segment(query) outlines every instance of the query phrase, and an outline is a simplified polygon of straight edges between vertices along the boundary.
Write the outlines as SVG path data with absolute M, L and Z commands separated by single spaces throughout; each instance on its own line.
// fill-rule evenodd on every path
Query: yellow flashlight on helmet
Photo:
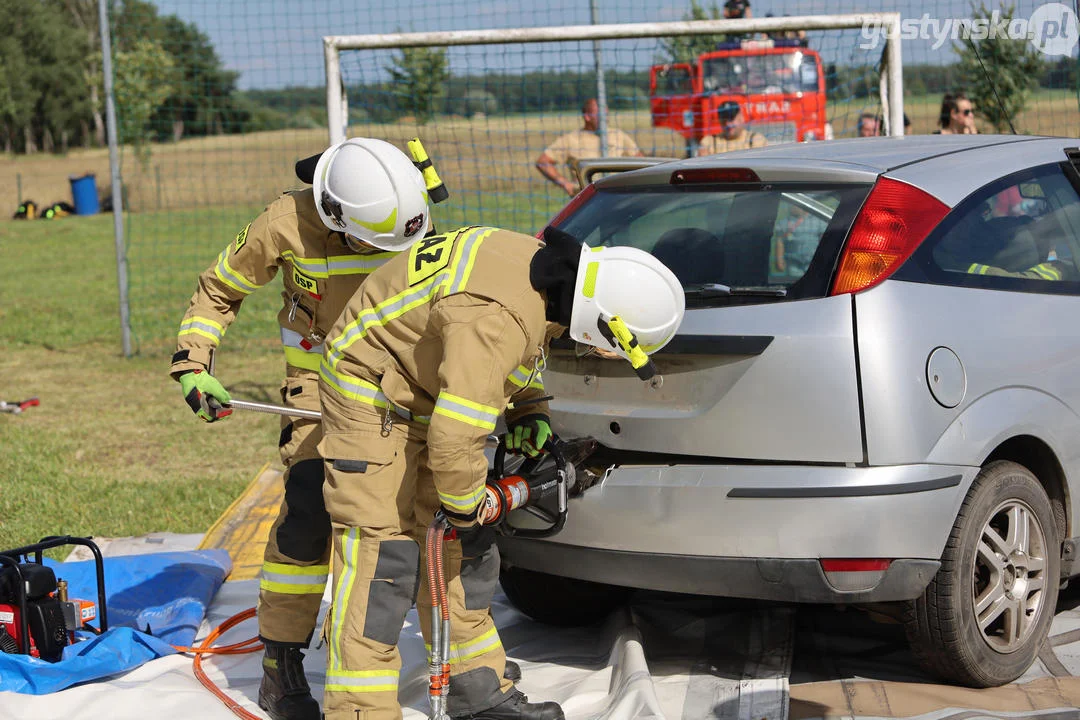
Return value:
M 415 138 L 407 143 L 415 165 L 422 173 L 430 201 L 436 204 L 446 200 L 449 194 L 419 138 Z

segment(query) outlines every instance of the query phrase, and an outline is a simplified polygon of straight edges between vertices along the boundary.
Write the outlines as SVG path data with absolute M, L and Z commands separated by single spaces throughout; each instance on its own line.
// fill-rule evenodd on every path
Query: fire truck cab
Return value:
M 693 64 L 681 63 L 652 66 L 650 76 L 650 106 L 653 126 L 670 128 L 687 138 L 689 149 L 706 136 L 718 134 L 723 129 L 716 110 L 724 102 L 736 102 L 741 107 L 744 121 L 755 131 L 763 133 L 772 142 L 817 140 L 824 139 L 826 118 L 825 79 L 819 54 L 795 40 L 745 40 L 747 41 L 718 43 L 716 50 L 701 54 Z

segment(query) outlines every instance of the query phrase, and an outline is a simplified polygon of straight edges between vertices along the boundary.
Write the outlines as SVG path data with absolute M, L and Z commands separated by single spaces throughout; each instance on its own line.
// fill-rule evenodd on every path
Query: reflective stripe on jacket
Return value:
M 471 227 L 420 241 L 410 251 L 388 262 L 351 300 L 327 337 L 326 353 L 320 368 L 321 390 L 383 410 L 397 407 L 418 416 L 430 416 L 427 432 L 429 460 L 442 504 L 457 513 L 470 514 L 482 499 L 487 468 L 483 444 L 511 400 L 522 409 L 509 412 L 508 421 L 521 414 L 547 412 L 546 402 L 527 402 L 544 395 L 541 372 L 551 325 L 545 319 L 545 298 L 529 282 L 529 265 L 542 242 L 528 235 L 486 227 Z M 349 433 L 348 419 L 324 415 L 324 433 Z
M 289 365 L 313 371 L 318 371 L 325 335 L 350 299 L 368 276 L 397 253 L 376 251 L 360 255 L 348 247 L 342 234 L 328 230 L 319 217 L 315 207 L 312 190 L 285 193 L 237 234 L 212 265 L 201 274 L 178 333 L 177 350 L 170 372 L 174 377 L 189 370 L 208 367 L 211 353 L 218 347 L 246 297 L 281 274 L 283 304 L 278 317 L 286 360 Z

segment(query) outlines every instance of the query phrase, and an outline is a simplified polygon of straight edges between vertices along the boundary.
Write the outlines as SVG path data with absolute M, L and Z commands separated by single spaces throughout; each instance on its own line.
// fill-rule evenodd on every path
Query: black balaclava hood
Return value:
M 566 327 L 570 326 L 577 275 L 582 243 L 570 234 L 549 226 L 543 232 L 544 245 L 533 257 L 530 267 L 530 281 L 533 288 L 546 294 L 546 319 Z

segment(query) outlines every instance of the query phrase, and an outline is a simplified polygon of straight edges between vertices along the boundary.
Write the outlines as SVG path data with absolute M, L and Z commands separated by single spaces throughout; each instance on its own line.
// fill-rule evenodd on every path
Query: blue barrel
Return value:
M 70 177 L 74 208 L 77 215 L 91 215 L 99 213 L 99 203 L 94 173 L 78 177 Z

